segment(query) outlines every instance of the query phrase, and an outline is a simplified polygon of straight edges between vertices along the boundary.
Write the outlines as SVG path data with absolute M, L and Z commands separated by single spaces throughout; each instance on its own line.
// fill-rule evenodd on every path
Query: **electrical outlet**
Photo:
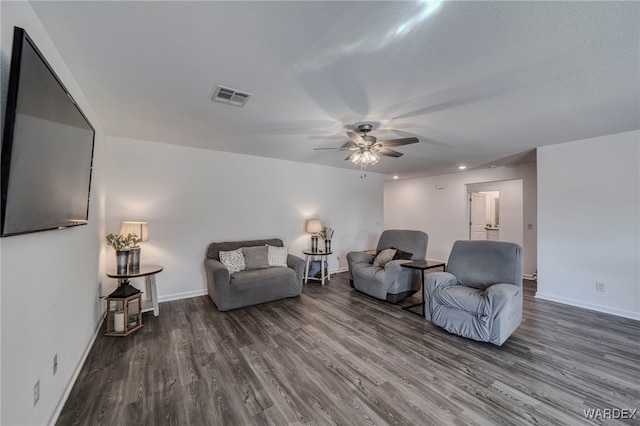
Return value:
M 40 386 L 39 381 L 38 379 L 34 386 L 34 406 L 38 403 L 40 394 Z
M 53 375 L 55 375 L 57 371 L 58 365 L 58 357 L 56 353 L 53 358 Z
M 605 290 L 606 286 L 604 282 L 596 282 L 596 291 L 599 292 L 605 292 Z

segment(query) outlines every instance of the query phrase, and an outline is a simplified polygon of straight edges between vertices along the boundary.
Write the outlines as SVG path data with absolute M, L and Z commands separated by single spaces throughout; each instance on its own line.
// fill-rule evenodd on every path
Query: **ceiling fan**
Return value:
M 356 130 L 363 134 L 361 135 L 351 131 L 347 131 L 346 133 L 350 140 L 338 148 L 315 148 L 315 150 L 320 150 L 333 149 L 355 151 L 345 158 L 345 160 L 350 160 L 356 165 L 360 165 L 361 169 L 361 177 L 366 177 L 366 165 L 374 165 L 381 159 L 380 155 L 391 157 L 399 157 L 404 154 L 389 148 L 399 146 L 412 144 L 420 141 L 415 137 L 378 141 L 377 138 L 368 134 L 373 128 L 372 124 L 364 123 L 358 126 Z

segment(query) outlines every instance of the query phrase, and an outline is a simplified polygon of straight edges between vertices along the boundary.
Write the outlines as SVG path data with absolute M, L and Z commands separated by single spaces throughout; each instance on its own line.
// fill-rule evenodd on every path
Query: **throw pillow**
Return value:
M 243 247 L 242 250 L 244 256 L 245 266 L 247 270 L 254 269 L 261 269 L 269 267 L 268 258 L 268 250 L 266 246 L 255 246 L 251 247 Z
M 268 262 L 269 266 L 276 266 L 287 267 L 288 247 L 279 247 L 267 245 L 268 251 Z
M 241 271 L 246 269 L 245 264 L 244 256 L 241 248 L 231 251 L 220 251 L 219 256 L 220 260 L 223 264 L 229 271 L 230 274 Z
M 394 255 L 393 260 L 401 259 L 404 260 L 411 260 L 413 256 L 413 253 L 403 251 L 399 249 L 396 249 L 396 254 Z
M 396 249 L 390 249 L 392 248 L 388 249 L 385 249 L 379 252 L 374 259 L 373 264 L 374 266 L 383 267 L 390 261 L 394 259 L 393 258 L 396 253 Z

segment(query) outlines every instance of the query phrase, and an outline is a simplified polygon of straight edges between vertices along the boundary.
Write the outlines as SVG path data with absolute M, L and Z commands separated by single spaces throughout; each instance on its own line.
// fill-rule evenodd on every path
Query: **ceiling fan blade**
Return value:
M 353 144 L 349 141 L 348 143 L 340 147 L 327 147 L 313 148 L 313 150 L 351 150 L 351 151 L 361 149 L 357 145 Z
M 389 140 L 377 141 L 377 145 L 378 143 L 384 147 L 388 147 L 406 145 L 410 144 L 417 143 L 419 142 L 418 138 L 414 137 L 408 137 L 410 138 L 405 138 Z
M 365 140 L 359 135 L 354 132 L 348 131 L 346 132 L 347 136 L 351 139 L 351 141 L 358 146 L 365 145 L 367 144 Z
M 378 149 L 375 152 L 382 155 L 392 157 L 400 157 L 404 154 L 387 148 L 382 147 Z
M 359 146 L 355 143 L 352 141 L 347 141 L 347 142 L 343 144 L 340 148 L 341 149 L 350 149 L 359 148 Z
M 351 160 L 351 158 L 357 153 L 355 152 L 353 153 L 352 153 L 344 159 L 345 161 L 350 160 Z

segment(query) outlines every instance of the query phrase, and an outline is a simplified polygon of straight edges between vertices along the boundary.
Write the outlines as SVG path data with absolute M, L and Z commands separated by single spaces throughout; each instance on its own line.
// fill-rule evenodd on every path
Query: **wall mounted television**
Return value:
M 15 27 L 12 50 L 1 154 L 1 237 L 88 224 L 89 203 L 95 131 L 68 91 L 24 29 Z

